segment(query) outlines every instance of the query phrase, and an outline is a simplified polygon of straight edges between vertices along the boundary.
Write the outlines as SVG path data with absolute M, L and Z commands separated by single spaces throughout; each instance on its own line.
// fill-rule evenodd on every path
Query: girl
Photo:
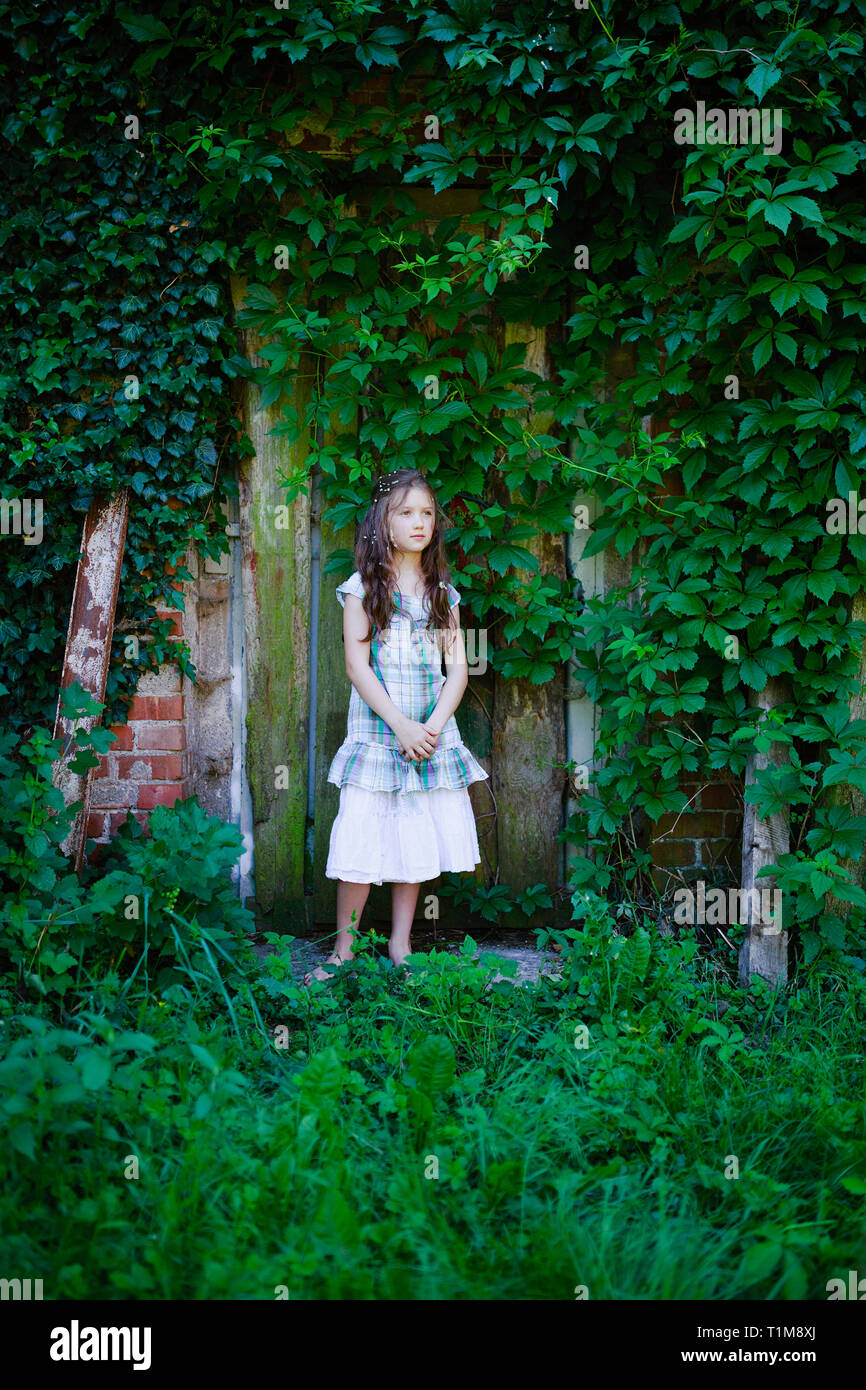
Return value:
M 338 965 L 353 958 L 352 912 L 356 931 L 372 884 L 392 883 L 392 927 L 388 955 L 399 965 L 411 951 L 410 934 L 421 882 L 446 873 L 473 870 L 480 858 L 474 815 L 466 786 L 489 776 L 462 742 L 454 715 L 468 683 L 467 660 L 459 616 L 459 593 L 447 580 L 443 541 L 444 517 L 423 474 L 407 467 L 378 478 L 355 550 L 356 572 L 335 590 L 342 606 L 346 669 L 352 685 L 346 738 L 332 761 L 327 780 L 340 787 L 340 807 L 331 832 L 326 877 L 337 879 L 337 938 L 329 964 Z M 330 979 L 332 973 L 320 967 L 306 974 L 305 981 Z M 442 673 L 443 649 L 448 676 Z

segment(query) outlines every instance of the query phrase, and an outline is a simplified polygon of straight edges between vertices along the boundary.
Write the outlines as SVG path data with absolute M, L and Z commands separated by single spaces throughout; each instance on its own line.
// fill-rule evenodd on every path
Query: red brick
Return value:
M 186 776 L 185 759 L 184 754 L 177 752 L 158 754 L 151 757 L 151 761 L 154 779 L 181 781 Z
M 703 784 L 699 780 L 687 779 L 680 783 L 680 789 L 687 804 L 687 809 L 692 810 L 698 809 L 699 801 L 699 797 Z
M 684 813 L 678 816 L 674 813 L 667 813 L 660 818 L 655 833 L 664 834 L 671 832 L 675 838 L 701 838 L 719 836 L 723 830 L 722 817 L 718 812 L 696 813 Z
M 151 712 L 153 697 L 140 696 L 136 695 L 133 699 L 132 703 L 128 712 L 128 721 L 138 721 L 148 719 L 155 718 L 155 714 Z
M 157 806 L 173 806 L 176 801 L 186 798 L 189 794 L 186 781 L 181 783 L 153 784 L 142 786 L 139 793 L 139 807 L 146 810 L 155 808 Z
M 87 839 L 103 839 L 106 835 L 106 818 L 104 812 L 90 812 L 87 819 L 86 836 Z
M 138 753 L 122 754 L 117 756 L 117 776 L 119 780 L 149 781 L 153 779 L 153 775 L 150 764 L 150 754 Z M 132 771 L 137 763 L 141 769 L 136 777 L 132 777 Z
M 657 867 L 651 870 L 651 876 L 656 887 L 661 893 L 667 893 L 675 887 L 698 880 L 703 872 L 700 867 L 688 867 L 672 870 Z
M 162 696 L 135 696 L 129 715 L 130 721 L 179 720 L 183 718 L 183 696 L 179 694 Z
M 732 844 L 730 840 L 722 839 L 705 840 L 702 845 L 702 863 L 708 867 L 717 865 L 727 860 L 733 868 L 738 864 L 741 857 L 741 849 L 739 845 Z
M 653 863 L 659 866 L 666 866 L 684 867 L 696 864 L 695 844 L 693 840 L 666 840 L 657 841 L 650 846 Z
M 335 144 L 335 140 L 319 134 L 305 134 L 302 144 L 303 149 L 313 151 L 329 151 L 333 149 Z
M 108 758 L 106 755 L 101 755 L 99 761 L 99 766 L 93 771 L 93 779 L 106 778 L 111 775 Z
M 182 720 L 184 716 L 184 697 L 179 694 L 153 697 L 157 708 L 156 719 L 169 721 L 174 720 Z
M 147 770 L 132 780 L 145 781 L 180 780 L 185 776 L 183 753 L 177 752 L 155 753 L 142 751 L 137 753 L 120 755 L 117 760 L 118 764 L 118 778 L 130 777 L 136 764 L 143 765 Z
M 166 723 L 161 725 L 138 725 L 136 732 L 136 745 L 138 749 L 144 751 L 149 750 L 180 751 L 186 748 L 186 731 L 183 725 L 177 723 L 173 724 Z
M 110 813 L 110 834 L 113 835 L 125 824 L 127 815 L 126 811 L 119 811 Z M 148 816 L 146 813 L 133 809 L 131 813 L 134 817 L 144 829 L 146 835 L 150 833 Z
M 682 812 L 668 812 L 661 815 L 658 820 L 652 823 L 652 838 L 670 835 L 674 838 L 685 838 L 690 834 L 685 827 L 691 813 L 688 809 Z
M 741 799 L 728 784 L 716 784 L 705 787 L 701 793 L 701 809 L 705 811 L 712 810 L 726 810 L 731 809 L 738 810 L 741 805 Z
M 112 725 L 109 730 L 117 735 L 115 742 L 111 746 L 111 752 L 131 750 L 133 746 L 133 731 L 129 724 L 123 725 Z

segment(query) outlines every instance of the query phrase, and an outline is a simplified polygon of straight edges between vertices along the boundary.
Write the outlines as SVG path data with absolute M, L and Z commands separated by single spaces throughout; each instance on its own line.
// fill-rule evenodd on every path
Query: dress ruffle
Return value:
M 340 806 L 331 832 L 325 877 L 351 883 L 421 883 L 437 878 L 440 874 L 472 872 L 481 859 L 473 810 L 468 791 L 437 788 L 404 796 L 346 784 L 340 790 Z
M 337 751 L 329 769 L 328 781 L 340 787 L 350 784 L 380 791 L 393 791 L 403 794 L 438 788 L 460 790 L 474 782 L 488 779 L 488 774 L 467 747 L 461 742 L 451 746 L 437 748 L 430 758 L 419 764 L 409 760 L 396 750 L 380 744 L 346 740 Z

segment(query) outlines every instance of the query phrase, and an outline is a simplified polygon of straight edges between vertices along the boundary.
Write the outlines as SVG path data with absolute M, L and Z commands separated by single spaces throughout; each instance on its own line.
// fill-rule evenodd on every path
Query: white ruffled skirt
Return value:
M 328 878 L 357 883 L 382 884 L 388 882 L 422 883 L 442 873 L 471 871 L 481 862 L 474 813 L 467 789 L 440 788 L 411 792 L 379 791 L 348 783 L 340 788 L 340 807 L 331 831 L 329 851 L 325 874 Z

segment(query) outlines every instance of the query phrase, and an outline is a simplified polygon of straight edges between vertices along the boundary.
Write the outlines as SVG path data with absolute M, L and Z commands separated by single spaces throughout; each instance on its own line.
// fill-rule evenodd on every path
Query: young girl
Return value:
M 329 964 L 338 965 L 353 958 L 352 911 L 358 928 L 371 883 L 392 883 L 392 927 L 388 955 L 399 965 L 411 951 L 410 936 L 420 885 L 442 873 L 473 870 L 480 858 L 474 815 L 466 786 L 489 776 L 461 740 L 454 714 L 468 683 L 467 660 L 459 616 L 459 593 L 446 579 L 441 513 L 428 483 L 418 471 L 404 468 L 378 478 L 355 550 L 356 572 L 335 590 L 342 606 L 346 669 L 352 685 L 346 738 L 332 761 L 327 780 L 340 787 L 340 807 L 331 832 L 326 877 L 337 879 L 337 938 Z M 319 967 L 304 978 L 326 980 L 334 973 Z

